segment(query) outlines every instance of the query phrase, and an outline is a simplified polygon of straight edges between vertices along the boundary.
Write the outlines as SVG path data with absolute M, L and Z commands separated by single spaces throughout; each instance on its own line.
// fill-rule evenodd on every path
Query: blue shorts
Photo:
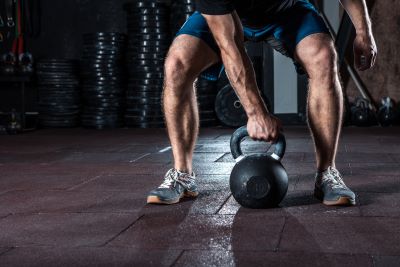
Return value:
M 253 28 L 243 26 L 245 39 L 252 41 L 266 41 L 276 50 L 292 59 L 299 74 L 303 74 L 304 72 L 300 65 L 295 61 L 293 56 L 297 45 L 303 38 L 315 33 L 330 33 L 322 18 L 312 4 L 304 0 L 297 2 L 294 6 L 280 13 L 275 15 L 271 22 L 261 27 Z M 220 51 L 208 27 L 206 20 L 199 12 L 195 12 L 185 23 L 175 36 L 186 34 L 200 38 L 204 41 L 219 55 Z M 220 74 L 223 70 L 222 62 L 212 66 L 203 72 L 201 76 L 209 80 L 217 80 Z

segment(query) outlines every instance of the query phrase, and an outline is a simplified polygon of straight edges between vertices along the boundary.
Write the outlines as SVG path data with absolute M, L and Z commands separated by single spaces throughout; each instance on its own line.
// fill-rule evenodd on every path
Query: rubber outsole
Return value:
M 196 198 L 199 194 L 200 193 L 196 192 L 187 191 L 183 193 L 179 198 L 170 200 L 162 200 L 157 196 L 151 196 L 151 195 L 147 197 L 147 204 L 160 204 L 169 205 L 179 203 L 181 199 L 186 198 Z
M 340 197 L 336 200 L 324 200 L 323 197 L 323 192 L 322 192 L 318 190 L 314 190 L 314 195 L 318 200 L 322 201 L 323 204 L 329 206 L 352 206 L 356 205 L 356 201 L 355 200 L 348 197 Z

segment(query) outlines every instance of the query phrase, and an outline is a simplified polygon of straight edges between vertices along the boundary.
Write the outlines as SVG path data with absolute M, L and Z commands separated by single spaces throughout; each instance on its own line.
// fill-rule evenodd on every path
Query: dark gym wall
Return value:
M 129 0 L 41 0 L 41 34 L 36 38 L 26 40 L 27 51 L 31 52 L 36 59 L 41 58 L 80 58 L 82 38 L 82 33 L 101 31 L 111 31 L 126 32 L 126 17 L 123 8 L 123 4 Z M 9 84 L 0 84 L 0 111 L 9 111 L 13 107 L 19 107 L 20 96 L 18 90 Z M 10 38 L 0 45 L 0 54 L 7 52 L 11 49 L 13 36 L 13 28 L 10 33 Z M 27 107 L 28 111 L 34 111 L 35 93 L 33 90 L 28 90 L 28 99 Z
M 128 0 L 41 0 L 42 11 L 41 26 L 41 35 L 37 38 L 27 40 L 27 50 L 33 53 L 36 58 L 46 57 L 69 58 L 80 58 L 81 36 L 85 32 L 106 31 L 111 31 L 126 32 L 126 17 L 123 8 L 123 4 Z M 10 49 L 11 42 L 8 42 L 0 48 L 2 53 Z

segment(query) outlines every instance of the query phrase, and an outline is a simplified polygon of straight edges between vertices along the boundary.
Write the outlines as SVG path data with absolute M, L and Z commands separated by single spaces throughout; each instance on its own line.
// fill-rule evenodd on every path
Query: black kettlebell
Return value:
M 378 111 L 378 118 L 379 122 L 382 127 L 386 127 L 390 126 L 394 123 L 396 118 L 395 105 L 394 101 L 389 97 L 386 97 L 382 98 L 381 103 L 382 104 Z
M 240 144 L 243 139 L 249 135 L 246 127 L 244 126 L 234 132 L 231 138 L 230 144 L 232 155 L 237 162 L 231 173 L 230 180 L 230 188 L 234 198 L 240 204 L 245 207 L 257 209 L 275 207 L 281 202 L 287 193 L 288 185 L 288 177 L 285 169 L 281 163 L 286 147 L 286 141 L 284 135 L 280 134 L 273 155 L 268 155 L 267 153 L 259 154 L 243 155 Z
M 355 102 L 355 105 L 351 108 L 352 118 L 352 123 L 357 126 L 360 127 L 367 127 L 376 124 L 376 119 L 372 110 L 371 111 L 371 106 L 370 102 L 366 99 L 362 98 L 357 98 Z

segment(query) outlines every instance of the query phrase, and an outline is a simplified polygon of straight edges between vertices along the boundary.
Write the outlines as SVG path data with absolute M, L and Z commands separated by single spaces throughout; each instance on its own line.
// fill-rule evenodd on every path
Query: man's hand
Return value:
M 377 47 L 374 38 L 372 34 L 357 34 L 354 43 L 354 62 L 355 66 L 358 70 L 363 71 L 371 68 L 374 66 L 377 54 Z
M 281 123 L 279 119 L 272 115 L 268 114 L 264 116 L 253 116 L 249 117 L 247 124 L 247 128 L 249 135 L 252 139 L 261 141 L 261 140 L 274 143 L 277 141 L 279 134 L 281 130 Z

